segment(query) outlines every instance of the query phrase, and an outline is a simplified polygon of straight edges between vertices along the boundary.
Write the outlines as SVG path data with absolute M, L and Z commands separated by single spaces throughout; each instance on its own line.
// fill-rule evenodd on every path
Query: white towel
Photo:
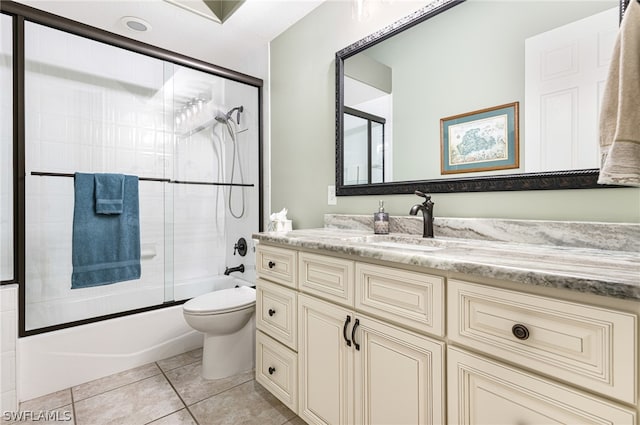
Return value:
M 614 48 L 613 55 L 604 92 L 600 118 L 600 139 L 601 165 L 598 183 L 640 187 L 640 3 L 635 0 L 630 0 Z

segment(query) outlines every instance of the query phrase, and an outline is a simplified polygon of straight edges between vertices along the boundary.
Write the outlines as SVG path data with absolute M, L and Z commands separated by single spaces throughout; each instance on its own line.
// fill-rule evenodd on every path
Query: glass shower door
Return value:
M 26 280 L 25 285 L 26 331 L 159 304 L 164 301 L 164 183 L 153 179 L 163 179 L 167 161 L 163 61 L 30 22 L 25 23 L 25 69 L 26 229 Z M 70 281 L 72 266 L 72 233 L 74 209 L 74 181 L 72 177 L 75 172 L 128 174 L 151 180 L 140 179 L 139 186 L 141 261 L 143 272 L 141 279 L 71 290 Z

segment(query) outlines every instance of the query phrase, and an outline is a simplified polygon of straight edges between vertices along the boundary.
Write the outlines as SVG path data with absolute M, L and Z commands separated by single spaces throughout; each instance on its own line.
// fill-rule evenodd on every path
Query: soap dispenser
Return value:
M 384 203 L 381 199 L 379 202 L 379 208 L 378 212 L 374 213 L 374 234 L 389 234 L 389 214 L 384 211 Z

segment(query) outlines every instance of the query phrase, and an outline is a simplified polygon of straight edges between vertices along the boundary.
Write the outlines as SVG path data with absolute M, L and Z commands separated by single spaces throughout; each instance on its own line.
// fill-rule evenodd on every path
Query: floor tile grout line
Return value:
M 70 390 L 71 402 L 71 406 L 73 418 L 73 425 L 77 425 L 77 417 L 75 407 L 75 401 L 73 391 L 73 387 L 70 387 L 69 390 Z
M 176 392 L 177 392 L 165 374 L 165 372 L 156 361 L 148 363 L 139 367 L 145 366 L 154 363 L 158 370 L 157 372 L 151 375 L 143 377 L 109 389 L 98 392 L 87 397 L 76 400 L 74 396 L 73 386 L 65 389 L 69 391 L 74 418 L 74 424 L 76 424 L 76 402 L 81 402 L 92 398 L 124 387 L 162 374 Z M 195 359 L 194 361 L 174 368 L 168 369 L 167 372 L 196 363 L 201 359 Z M 62 404 L 49 407 L 46 410 L 50 410 L 59 409 L 64 407 L 68 404 Z M 18 412 L 22 411 L 20 405 L 35 400 L 39 397 L 18 403 Z M 97 380 L 107 378 L 122 372 L 127 372 L 137 368 L 134 368 L 96 379 Z M 2 425 L 11 425 L 16 422 L 4 422 L 4 420 Z M 76 385 L 76 387 L 93 382 L 92 380 L 87 382 Z M 187 407 L 186 404 L 178 394 L 185 408 Z M 40 397 L 45 397 L 55 393 L 46 394 Z M 45 409 L 39 409 L 40 411 L 44 411 Z
M 170 412 L 167 414 L 154 419 L 150 421 L 145 423 L 144 425 L 149 425 L 154 423 L 152 422 L 155 422 L 161 419 L 165 418 L 178 412 L 184 409 L 186 409 L 186 407 L 184 407 L 177 410 Z
M 104 395 L 113 391 L 121 389 L 127 386 L 135 384 L 161 375 L 161 373 L 159 373 L 134 381 L 128 383 L 102 392 L 80 400 L 78 400 L 79 403 L 84 402 L 93 398 Z
M 178 397 L 187 411 L 194 421 L 196 425 L 200 425 L 198 421 L 190 410 L 187 404 L 182 397 L 164 371 L 158 366 L 160 368 L 161 372 L 165 379 L 171 387 Z
M 239 386 L 247 383 L 251 381 L 255 381 L 255 376 L 254 376 L 245 381 L 242 382 L 225 389 L 214 394 L 212 394 L 202 399 L 196 401 L 188 405 L 185 403 L 188 409 L 189 407 L 199 403 L 213 397 L 217 396 L 235 388 Z
M 78 400 L 78 403 L 89 399 L 106 393 L 114 390 L 122 388 L 128 385 L 136 383 L 158 375 L 162 374 L 162 370 L 158 367 L 160 372 L 126 383 L 100 392 L 84 398 Z M 109 375 L 102 378 L 97 378 L 100 379 L 107 378 L 114 375 Z M 73 395 L 73 387 L 71 388 L 72 393 Z M 94 381 L 90 381 L 86 383 L 87 384 Z M 84 385 L 84 384 L 80 384 L 77 386 Z M 134 369 L 130 369 L 126 371 L 133 370 Z
M 23 411 L 21 407 L 22 404 L 31 402 L 39 398 L 46 397 L 52 394 L 54 394 L 58 392 L 65 391 L 63 390 L 59 390 L 52 393 L 51 393 L 22 402 L 19 402 L 17 412 L 21 412 Z M 59 409 L 68 405 L 69 404 L 62 404 L 60 405 L 52 406 L 45 409 L 31 409 L 29 410 L 42 412 L 46 411 L 49 411 L 57 409 Z M 73 401 L 71 390 L 71 387 L 65 389 L 70 391 L 69 392 L 71 396 L 71 400 Z M 16 423 L 15 421 L 2 425 L 10 425 Z
M 82 401 L 105 393 L 113 390 L 118 389 L 133 383 L 139 382 L 148 378 L 162 374 L 168 379 L 165 374 L 165 372 L 172 371 L 181 367 L 196 363 L 200 360 L 198 358 L 192 362 L 166 370 L 167 371 L 163 370 L 158 361 L 148 363 L 144 365 L 138 366 L 141 367 L 154 363 L 159 371 L 152 375 L 146 376 L 116 387 L 111 388 L 92 395 L 78 400 L 78 401 Z M 137 368 L 128 369 L 124 371 L 120 372 L 97 379 L 97 380 L 107 378 L 111 376 L 116 375 L 119 373 L 127 372 Z M 76 386 L 77 387 L 94 381 L 90 381 Z M 68 388 L 73 395 L 73 387 Z M 167 360 L 163 359 L 159 361 Z
M 199 359 L 195 359 L 194 361 L 188 363 L 182 364 L 178 366 L 168 369 L 164 369 L 160 366 L 159 362 L 165 360 L 167 359 L 165 359 L 158 361 L 155 362 L 160 369 L 164 372 L 166 372 L 173 371 L 173 370 L 200 362 L 202 360 L 200 357 Z M 196 350 L 191 350 L 194 351 Z

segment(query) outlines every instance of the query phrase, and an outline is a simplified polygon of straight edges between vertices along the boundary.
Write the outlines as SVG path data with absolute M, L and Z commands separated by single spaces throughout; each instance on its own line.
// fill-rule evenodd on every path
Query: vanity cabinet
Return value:
M 444 344 L 409 329 L 418 329 L 438 335 L 443 334 L 443 279 L 436 276 L 308 252 L 299 252 L 298 340 L 299 344 L 299 417 L 312 424 L 438 424 L 444 422 Z
M 443 372 L 444 344 L 410 331 L 405 330 L 349 309 L 306 295 L 299 295 L 299 356 L 300 388 L 299 416 L 309 423 L 318 424 L 439 424 L 444 422 L 444 389 Z
M 256 254 L 256 267 L 257 271 L 256 294 L 256 380 L 293 411 L 297 413 L 298 397 L 297 308 L 297 252 L 293 250 L 269 246 L 259 245 Z
M 263 279 L 259 277 L 256 287 L 256 327 L 262 331 L 294 351 L 297 350 L 297 292 L 289 288 L 286 288 Z
M 271 246 L 263 246 L 259 247 L 256 252 L 256 271 L 258 276 L 282 285 L 293 288 L 297 288 L 297 255 L 296 251 L 288 249 Z
M 448 348 L 447 352 L 448 422 L 452 424 L 538 424 L 555 423 L 578 424 L 636 424 L 637 412 L 612 401 L 587 393 L 593 392 L 637 406 L 638 346 L 637 336 L 638 332 L 637 315 L 611 309 L 454 279 L 447 281 L 448 299 Z
M 256 379 L 309 424 L 388 424 L 393 423 L 422 424 L 439 424 L 445 421 L 444 374 L 444 343 L 426 336 L 424 332 L 443 335 L 443 278 L 426 274 L 358 262 L 348 259 L 261 244 L 257 246 L 256 364 Z
M 637 316 L 615 310 L 504 289 L 490 287 L 454 279 L 449 279 L 448 284 L 449 340 L 526 368 L 534 369 L 539 373 L 632 404 L 637 400 L 636 378 L 638 371 L 636 347 Z
M 549 424 L 554 423 L 587 425 L 588 424 L 635 424 L 635 412 L 616 404 L 571 388 L 506 365 L 454 347 L 449 347 L 447 351 L 448 374 L 448 424 Z
M 541 424 L 556 423 L 579 424 L 638 424 L 639 338 L 637 303 L 564 291 L 553 295 L 546 289 L 533 289 L 517 283 L 444 272 L 442 277 L 415 267 L 392 263 L 376 264 L 373 258 L 258 244 L 256 379 L 309 424 Z

